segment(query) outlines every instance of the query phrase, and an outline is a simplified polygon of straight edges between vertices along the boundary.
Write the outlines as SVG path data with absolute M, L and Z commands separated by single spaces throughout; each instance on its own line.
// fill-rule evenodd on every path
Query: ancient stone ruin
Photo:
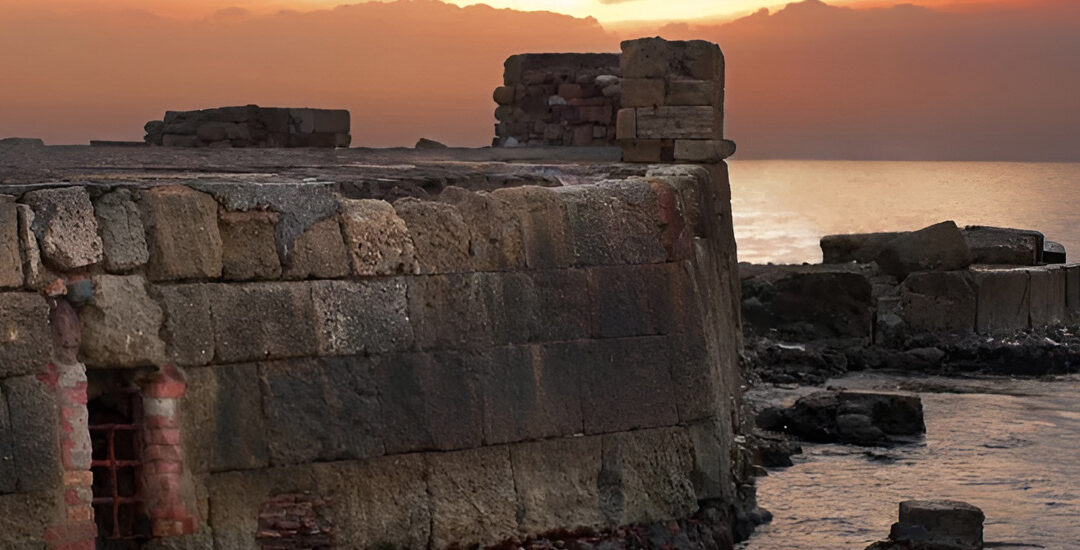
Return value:
M 248 105 L 188 111 L 167 111 L 163 120 L 150 121 L 144 127 L 146 134 L 144 140 L 147 144 L 171 147 L 310 147 L 325 148 L 348 147 L 351 141 L 349 112 L 345 110 L 298 108 L 271 108 Z
M 444 548 L 578 538 L 727 549 L 763 515 L 755 512 L 750 450 L 738 435 L 749 425 L 741 401 L 739 290 L 718 94 L 692 112 L 676 107 L 626 107 L 615 129 L 635 137 L 623 143 L 628 161 L 699 160 L 704 164 L 626 164 L 568 150 L 519 151 L 522 163 L 504 161 L 499 149 L 402 151 L 339 150 L 319 155 L 287 149 L 188 152 L 158 148 L 28 148 L 0 182 L 0 547 L 92 548 L 100 541 L 135 540 L 146 548 Z M 168 115 L 161 128 L 162 143 L 289 145 L 294 136 L 334 136 L 318 122 L 296 127 L 292 112 L 247 107 Z M 621 72 L 666 83 L 693 76 L 722 89 L 722 56 L 714 45 L 649 40 L 624 42 Z

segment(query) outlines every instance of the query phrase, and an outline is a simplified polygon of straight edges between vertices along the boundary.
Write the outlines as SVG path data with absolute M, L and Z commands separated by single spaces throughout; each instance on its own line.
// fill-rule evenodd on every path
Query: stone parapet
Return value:
M 348 147 L 350 143 L 350 116 L 347 110 L 300 108 L 272 108 L 249 105 L 186 111 L 167 111 L 163 120 L 150 121 L 145 126 L 145 142 L 150 145 L 172 147 L 308 147 L 325 148 Z

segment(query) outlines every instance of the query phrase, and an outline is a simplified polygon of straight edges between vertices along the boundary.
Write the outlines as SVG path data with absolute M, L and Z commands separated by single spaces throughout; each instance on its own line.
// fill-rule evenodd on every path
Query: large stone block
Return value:
M 95 264 L 102 259 L 102 242 L 99 235 L 93 207 L 86 189 L 81 186 L 33 191 L 24 194 L 23 201 L 33 209 L 35 215 L 32 227 L 40 247 L 44 261 L 52 268 L 62 271 L 67 271 Z
M 616 116 L 616 132 L 615 136 L 617 140 L 633 140 L 637 138 L 636 113 L 636 109 L 632 108 L 622 108 L 617 111 Z
M 27 204 L 17 204 L 18 230 L 19 245 L 21 253 L 23 270 L 26 289 L 38 290 L 56 279 L 43 264 L 37 238 L 33 230 L 35 215 L 33 211 Z
M 414 343 L 413 329 L 409 317 L 406 279 L 402 277 L 373 280 L 353 281 L 313 281 L 311 286 L 318 330 L 320 354 L 331 355 L 374 354 L 411 349 Z
M 700 80 L 723 80 L 724 60 L 720 48 L 715 44 L 703 40 L 683 41 L 668 41 L 658 37 L 625 40 L 621 43 L 620 70 L 623 78 L 650 78 L 681 77 Z
M 479 447 L 482 441 L 482 407 L 478 379 L 486 358 L 478 355 L 445 352 L 441 353 L 415 353 L 386 355 L 378 359 L 376 367 L 377 384 L 385 426 L 384 439 L 387 454 L 392 454 L 425 450 L 447 450 Z
M 664 262 L 668 257 L 662 241 L 664 223 L 661 219 L 657 192 L 643 179 L 557 188 L 566 210 L 566 222 L 573 254 L 574 265 L 583 266 L 621 264 L 643 264 Z
M 1014 270 L 978 270 L 973 272 L 977 293 L 976 331 L 982 334 L 1005 332 L 1025 329 L 1030 326 L 1030 303 L 1029 276 L 1025 270 L 1018 269 Z
M 1038 327 L 1060 324 L 1067 319 L 1067 271 L 1059 266 L 1029 268 L 1030 320 L 1030 327 Z
M 42 540 L 43 535 L 49 527 L 64 519 L 66 507 L 55 489 L 41 492 L 0 495 L 0 547 L 13 550 L 39 550 L 47 548 Z
M 451 453 L 429 455 L 429 488 L 431 499 L 432 525 L 431 544 L 432 548 L 463 547 L 493 545 L 516 537 L 519 531 L 516 518 L 517 504 L 509 450 L 504 445 Z
M 872 284 L 865 273 L 832 266 L 765 266 L 761 273 L 750 276 L 742 272 L 742 303 L 743 319 L 761 334 L 775 329 L 788 337 L 804 339 L 831 338 L 869 338 L 872 334 L 873 312 Z
M 242 285 L 220 284 L 209 286 L 215 338 L 215 357 L 218 362 L 235 362 L 294 357 L 313 356 L 318 352 L 318 328 L 310 283 L 255 283 Z
M 601 499 L 598 483 L 602 466 L 602 436 L 554 439 L 510 446 L 515 487 L 518 497 L 520 533 L 524 538 L 554 531 L 573 531 L 578 528 L 595 529 L 603 527 L 607 521 L 601 510 Z
M 126 189 L 119 189 L 101 196 L 93 203 L 100 236 L 103 244 L 105 268 L 110 272 L 121 273 L 128 272 L 146 264 L 149 259 L 149 254 L 145 238 L 145 232 L 138 206 L 132 201 L 130 191 Z
M 717 127 L 717 114 L 713 106 L 661 106 L 659 107 L 644 107 L 636 109 L 636 134 L 638 139 L 723 139 L 722 131 Z
M 362 461 L 314 465 L 318 493 L 329 497 L 338 541 L 354 548 L 426 548 L 431 534 L 431 513 L 429 503 L 427 476 L 427 457 L 421 453 L 378 458 Z
M 685 162 L 712 163 L 721 161 L 733 155 L 735 151 L 735 143 L 729 140 L 674 140 L 674 152 L 675 160 Z
M 536 345 L 501 348 L 494 350 L 482 361 L 477 362 L 483 408 L 483 432 L 486 445 L 572 435 L 583 431 L 580 391 L 580 371 L 583 366 L 562 360 L 549 361 L 544 347 Z
M 147 277 L 152 280 L 207 279 L 220 277 L 222 270 L 222 241 L 217 222 L 218 216 L 218 203 L 210 196 L 179 185 L 154 188 L 143 192 L 139 202 L 143 215 L 143 222 L 147 232 L 150 259 L 147 268 Z
M 502 328 L 496 326 L 497 317 L 493 319 L 493 314 L 499 314 L 501 301 L 499 280 L 496 276 L 480 273 L 455 274 L 423 276 L 409 278 L 409 319 L 412 324 L 417 346 L 421 349 L 477 349 L 491 346 Z
M 210 291 L 213 287 L 206 284 L 188 284 L 186 285 L 160 285 L 153 288 L 152 293 L 157 299 L 164 314 L 164 322 L 161 335 L 165 342 L 167 359 L 179 365 L 205 365 L 213 360 L 215 351 L 214 328 L 211 307 Z
M 398 216 L 404 221 L 416 250 L 416 256 L 421 274 L 451 273 L 471 271 L 472 261 L 470 250 L 470 231 L 456 207 L 452 204 L 408 198 L 404 198 L 394 202 L 394 208 Z
M 415 247 L 405 223 L 397 214 L 392 206 L 384 201 L 364 199 L 342 201 L 341 211 L 342 229 L 351 260 L 353 273 L 357 275 L 385 275 L 419 273 Z
M 650 163 L 671 162 L 675 161 L 674 152 L 674 140 L 668 139 L 619 139 L 618 144 L 622 151 L 622 161 L 629 163 Z
M 214 392 L 213 409 L 213 451 L 209 466 L 212 472 L 266 467 L 269 463 L 269 453 L 267 431 L 265 424 L 264 405 L 257 366 L 253 364 L 241 364 L 212 367 Z M 199 427 L 202 431 L 208 427 Z
M 289 256 L 286 260 L 283 272 L 283 279 L 329 279 L 345 277 L 350 273 L 350 257 L 345 245 L 338 220 L 333 217 L 315 223 L 297 238 Z
M 0 199 L 0 288 L 17 288 L 22 286 L 24 282 L 22 257 L 19 238 L 18 207 L 15 203 Z
M 504 201 L 512 212 L 512 216 L 520 220 L 523 241 L 525 264 L 529 269 L 544 269 L 566 267 L 572 264 L 572 254 L 565 217 L 566 213 L 561 195 L 549 188 L 530 186 L 497 189 L 490 195 L 495 199 Z
M 592 334 L 601 338 L 613 338 L 664 334 L 678 330 L 675 307 L 683 292 L 679 287 L 689 284 L 679 264 L 657 264 L 642 266 L 615 266 L 591 268 L 588 273 L 590 302 L 595 320 Z
M 620 105 L 625 108 L 663 106 L 666 93 L 666 81 L 661 78 L 623 78 L 620 83 L 621 90 Z
M 59 428 L 60 423 L 55 399 L 49 387 L 35 376 L 22 376 L 0 380 L 0 392 L 6 402 L 11 450 L 9 470 L 15 476 L 14 491 L 24 493 L 58 489 L 61 483 L 60 433 Z
M 1080 264 L 1069 264 L 1063 267 L 1066 271 L 1066 294 L 1067 312 L 1070 316 L 1074 316 L 1080 313 Z
M 297 464 L 319 461 L 352 460 L 382 455 L 384 451 L 382 439 L 379 401 L 375 382 L 373 361 L 357 357 L 295 360 L 260 364 L 259 369 L 266 420 L 266 428 L 271 466 Z
M 884 244 L 881 251 L 875 259 L 883 271 L 902 281 L 909 274 L 916 271 L 952 271 L 964 269 L 970 265 L 972 261 L 970 252 L 963 236 L 954 222 L 947 221 L 912 232 L 902 234 Z
M 275 228 L 279 217 L 275 212 L 251 211 L 249 212 L 222 212 L 219 219 L 219 227 L 222 243 L 222 277 L 229 280 L 277 279 L 281 274 L 282 270 L 275 238 Z
M 0 293 L 0 379 L 34 373 L 42 371 L 51 359 L 52 345 L 51 329 L 49 323 L 49 309 L 46 300 L 38 294 L 10 292 L 12 293 Z
M 591 323 L 593 314 L 590 302 L 589 281 L 585 270 L 565 269 L 516 272 L 502 275 L 497 278 L 501 281 L 502 306 L 492 312 L 500 319 L 493 324 L 504 333 L 496 335 L 498 342 L 518 343 L 575 340 L 590 337 L 592 330 Z
M 899 522 L 893 525 L 890 534 L 890 540 L 905 542 L 915 549 L 940 550 L 977 550 L 983 548 L 983 524 L 986 516 L 979 508 L 963 502 L 953 501 L 923 501 L 909 500 L 901 503 L 899 507 Z
M 823 254 L 823 264 L 837 264 L 853 262 L 860 263 L 869 263 L 875 260 L 882 250 L 885 244 L 903 234 L 898 232 L 885 232 L 881 233 L 851 234 L 827 235 L 821 238 L 820 244 Z
M 667 93 L 664 101 L 664 105 L 679 106 L 695 106 L 720 105 L 720 97 L 715 82 L 711 80 L 685 80 L 679 79 L 669 81 L 667 85 Z
M 967 226 L 961 231 L 972 254 L 973 263 L 995 265 L 1036 265 L 1040 259 L 1044 241 L 1043 233 L 1033 231 L 983 226 Z
M 732 446 L 736 445 L 731 423 L 714 417 L 704 419 L 689 425 L 686 429 L 693 446 L 694 466 L 691 476 L 696 496 L 699 500 L 722 499 L 729 502 L 734 493 L 733 479 L 734 471 Z
M 603 467 L 600 475 L 599 490 L 604 513 L 609 523 L 615 525 L 655 522 L 688 517 L 697 510 L 697 497 L 691 477 L 694 470 L 694 451 L 689 437 L 683 428 L 674 427 L 607 435 L 603 437 Z
M 914 331 L 929 333 L 956 332 L 969 333 L 974 330 L 976 318 L 976 293 L 971 274 L 965 270 L 952 272 L 925 272 L 913 273 L 906 278 L 900 288 L 900 299 L 901 315 L 908 327 Z
M 659 337 L 640 338 L 564 343 L 545 346 L 544 355 L 545 366 L 551 369 L 567 369 L 571 365 L 577 366 L 581 374 L 582 409 L 584 432 L 588 434 L 608 433 L 643 428 L 674 425 L 679 422 L 675 385 L 672 379 L 669 354 L 663 338 Z
M 469 230 L 470 236 L 470 251 L 473 269 L 480 271 L 499 271 L 511 269 L 520 269 L 526 267 L 526 254 L 523 233 L 523 222 L 511 202 L 497 194 L 479 193 L 473 192 L 454 186 L 450 186 L 443 190 L 438 200 L 454 204 Z
M 165 345 L 159 336 L 163 321 L 162 308 L 148 295 L 145 279 L 141 276 L 98 275 L 94 279 L 95 292 L 93 299 L 81 310 L 80 317 L 82 327 L 81 356 L 88 365 L 96 367 L 153 366 L 162 364 L 165 359 Z
M 259 515 L 262 505 L 276 495 L 287 494 L 311 494 L 317 491 L 315 472 L 309 467 L 289 467 L 255 471 L 227 472 L 210 476 L 208 483 L 209 501 L 209 521 L 214 539 L 214 547 L 233 550 L 263 550 L 264 546 L 257 543 L 256 537 L 259 527 Z

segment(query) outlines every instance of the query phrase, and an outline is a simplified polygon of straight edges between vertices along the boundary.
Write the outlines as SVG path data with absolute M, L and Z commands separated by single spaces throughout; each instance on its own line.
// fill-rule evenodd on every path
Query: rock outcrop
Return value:
M 808 441 L 822 443 L 843 443 L 869 446 L 893 443 L 903 436 L 916 436 L 926 432 L 921 402 L 917 396 L 895 394 L 843 391 L 822 391 L 800 398 L 792 407 L 785 409 L 768 408 L 758 416 L 758 425 L 763 429 L 785 432 Z
M 893 524 L 888 541 L 876 542 L 866 550 L 981 550 L 983 546 L 983 524 L 986 516 L 979 508 L 964 502 L 945 500 L 909 500 L 899 504 L 899 522 Z

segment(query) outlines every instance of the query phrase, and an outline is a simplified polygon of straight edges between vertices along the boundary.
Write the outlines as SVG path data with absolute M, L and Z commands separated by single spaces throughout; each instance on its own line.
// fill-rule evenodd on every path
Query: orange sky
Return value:
M 739 143 L 739 157 L 1025 160 L 1080 160 L 1080 1 L 1038 0 L 959 10 L 894 7 L 866 8 L 879 0 L 862 0 L 859 10 L 808 0 L 789 7 L 741 18 L 676 24 L 644 23 L 633 29 L 547 12 L 526 12 L 482 6 L 461 7 L 436 0 L 403 0 L 324 10 L 253 15 L 233 10 L 198 19 L 178 19 L 101 3 L 106 0 L 41 0 L 0 2 L 0 58 L 0 136 L 42 137 L 49 143 L 85 143 L 91 139 L 138 140 L 145 121 L 160 118 L 165 110 L 244 104 L 346 108 L 352 112 L 354 144 L 373 146 L 411 145 L 421 136 L 455 145 L 478 146 L 490 143 L 494 123 L 491 90 L 501 82 L 502 61 L 513 53 L 556 51 L 618 51 L 619 40 L 650 33 L 673 39 L 702 38 L 719 42 L 727 57 L 727 133 Z M 138 0 L 138 5 L 168 10 L 193 0 Z M 626 0 L 613 5 L 634 13 L 653 0 Z

